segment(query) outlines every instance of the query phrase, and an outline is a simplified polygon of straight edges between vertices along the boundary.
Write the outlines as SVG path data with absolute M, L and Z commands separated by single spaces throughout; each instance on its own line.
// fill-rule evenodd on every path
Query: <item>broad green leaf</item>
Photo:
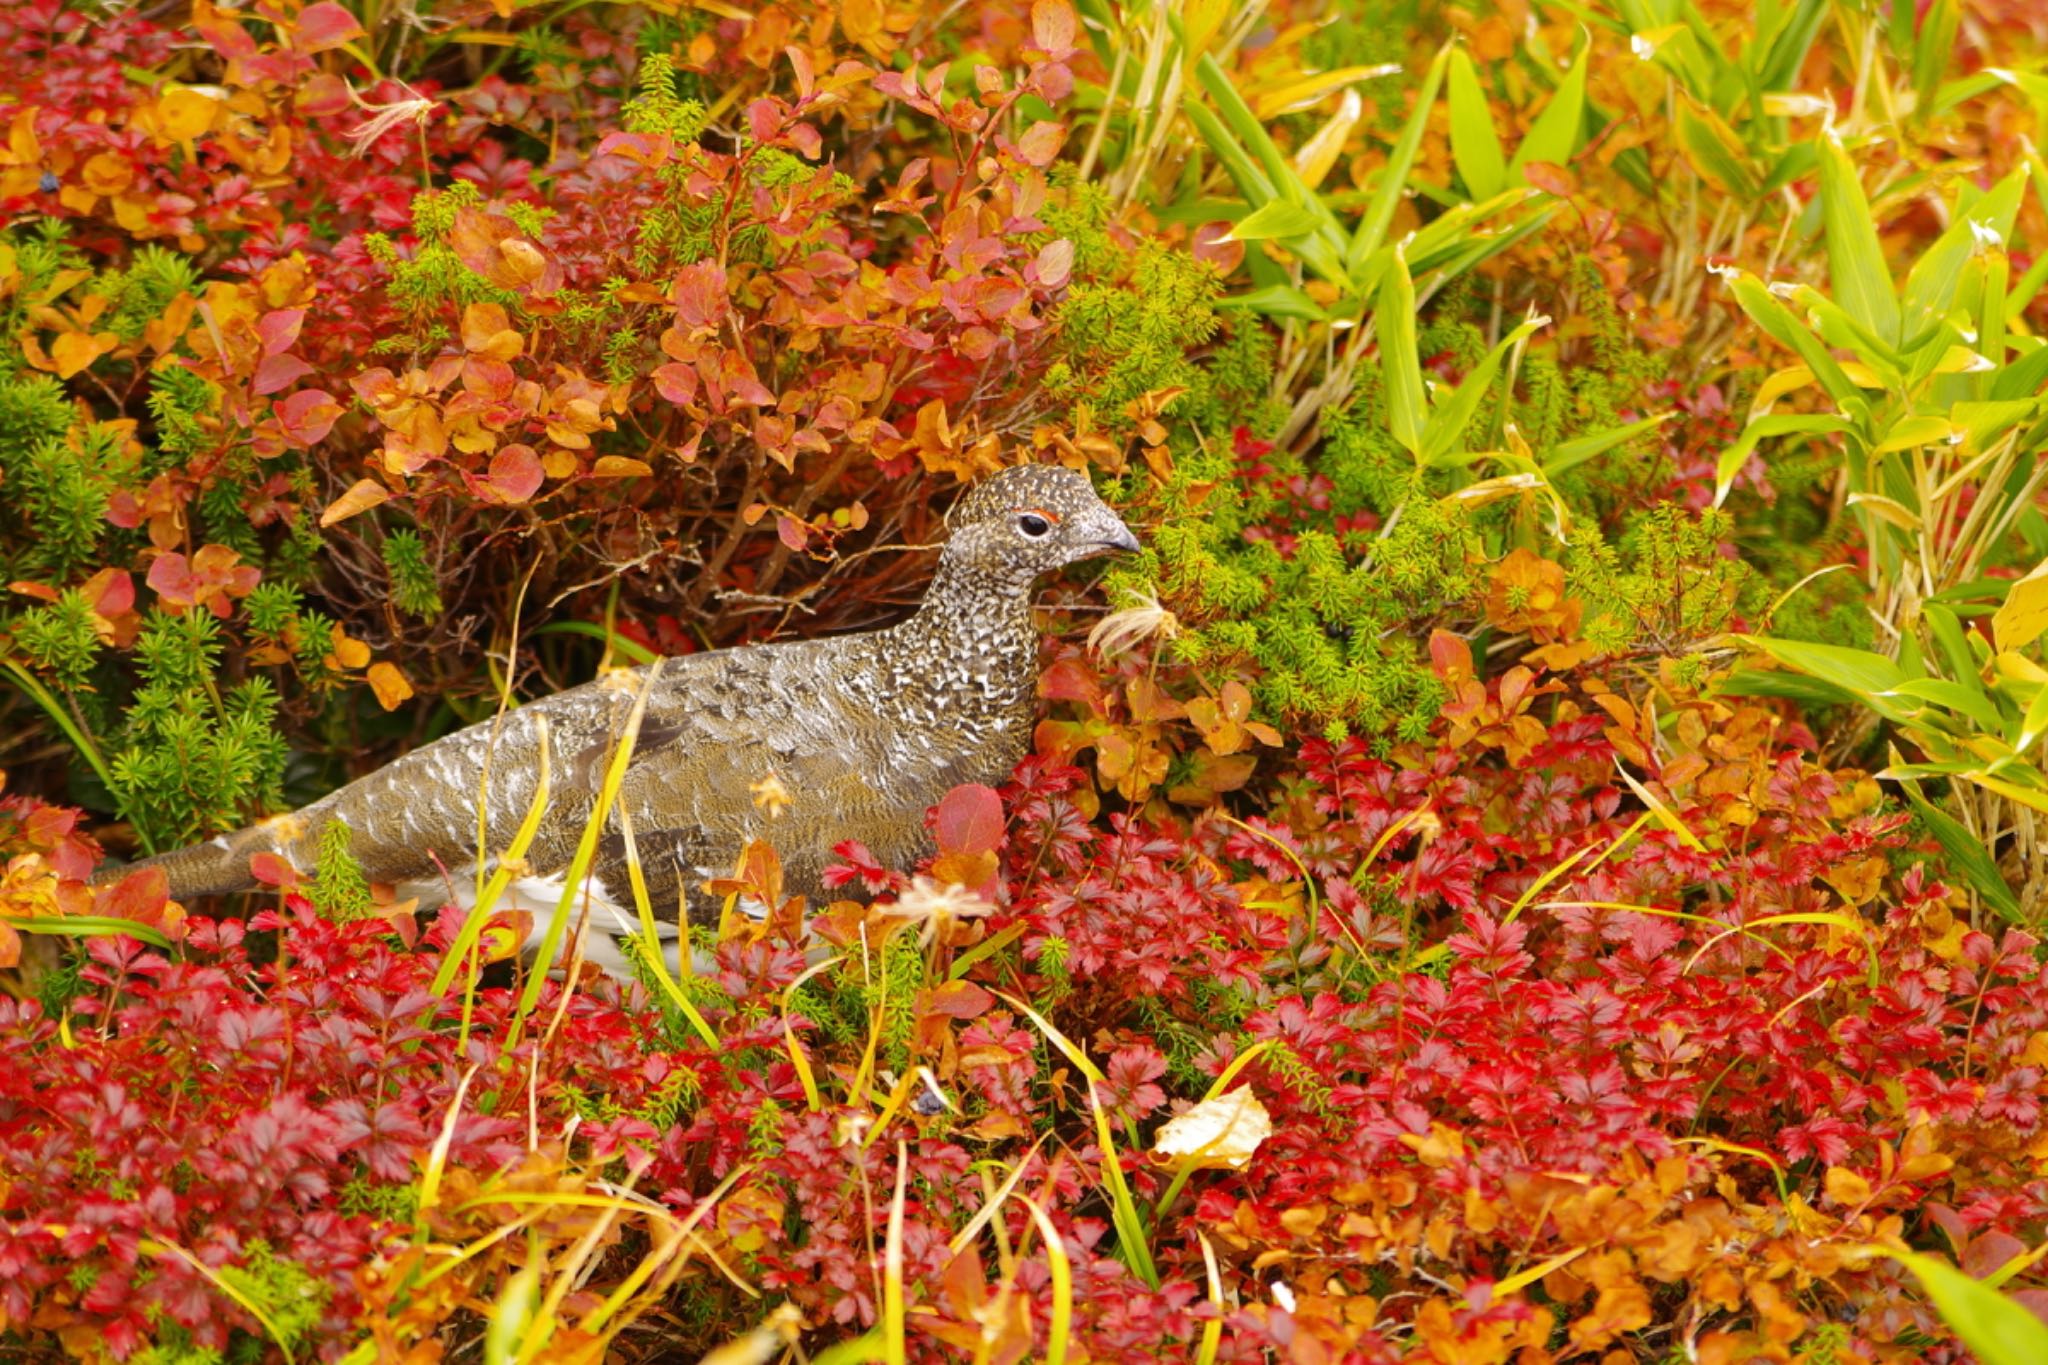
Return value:
M 1913 56 L 1913 81 L 1917 109 L 1927 109 L 1935 103 L 1942 80 L 1954 59 L 1954 49 L 1961 16 L 1960 0 L 1934 0 L 1921 21 Z
M 1375 316 L 1390 428 L 1397 442 L 1420 459 L 1428 413 L 1418 351 L 1415 294 L 1405 258 L 1397 246 L 1381 282 Z
M 1828 0 L 1799 0 L 1771 42 L 1765 59 L 1757 74 L 1757 86 L 1766 91 L 1783 91 L 1791 88 L 1804 67 L 1807 54 L 1829 9 Z
M 1227 237 L 1242 241 L 1257 241 L 1302 236 L 1314 231 L 1320 222 L 1318 215 L 1308 208 L 1285 199 L 1274 199 L 1235 223 Z
M 2042 686 L 2035 693 L 2020 722 L 2017 733 L 2013 738 L 2013 747 L 2017 752 L 2026 753 L 2048 730 L 2048 686 Z
M 1433 464 L 1460 449 L 1465 432 L 1508 352 L 1550 321 L 1546 316 L 1526 320 L 1506 336 L 1468 373 L 1455 391 L 1439 402 L 1426 424 L 1423 441 L 1422 460 L 1424 464 Z
M 1991 398 L 1995 401 L 2021 401 L 2039 393 L 2048 382 L 2048 345 L 2042 345 L 2002 368 L 1993 380 L 1991 387 Z M 2043 253 L 2042 262 L 2048 262 L 2048 253 Z
M 1870 651 L 1782 638 L 1744 635 L 1737 637 L 1745 644 L 1764 652 L 1783 666 L 1826 683 L 1858 699 L 1887 719 L 1904 722 L 1923 708 L 1917 705 L 1902 705 L 1891 696 L 1908 678 L 1895 661 Z
M 1982 665 L 1971 648 L 1955 613 L 1944 605 L 1928 602 L 1922 605 L 1922 616 L 1942 653 L 1950 676 L 1956 680 L 1983 689 L 1979 676 Z
M 1950 868 L 1961 875 L 1987 904 L 2009 919 L 2019 921 L 2023 919 L 2020 904 L 1981 842 L 1965 826 L 1921 796 L 1914 781 L 1901 779 L 1899 787 L 1947 855 Z
M 1330 315 L 1305 292 L 1293 286 L 1274 285 L 1217 300 L 1219 307 L 1245 309 L 1265 316 L 1297 318 L 1310 321 L 1327 321 Z
M 1904 416 L 1884 430 L 1873 449 L 1877 453 L 1882 454 L 1931 445 L 1950 443 L 1959 433 L 1954 424 L 1947 418 L 1932 416 Z
M 1966 263 L 1980 252 L 2001 251 L 2009 239 L 2028 175 L 2024 165 L 2010 173 L 1966 211 L 1958 212 L 1954 222 L 1925 250 L 1909 272 L 1902 298 L 1904 331 L 1909 341 L 1930 329 L 1957 306 L 1956 292 Z
M 1354 278 L 1380 246 L 1398 208 L 1444 74 L 1451 49 L 1447 47 L 1439 51 L 1427 71 L 1408 120 L 1394 146 L 1376 184 L 1366 212 L 1348 246 L 1344 264 Z
M 1681 97 L 1676 103 L 1674 130 L 1678 142 L 1696 171 L 1714 187 L 1745 201 L 1754 199 L 1759 192 L 1759 177 L 1741 141 L 1713 111 Z
M 1932 702 L 1969 719 L 1990 732 L 2003 732 L 2005 719 L 1989 696 L 1980 689 L 1974 689 L 1963 683 L 1940 678 L 1918 678 L 1909 680 L 1892 690 L 1892 694 Z
M 1493 121 L 1490 102 L 1481 86 L 1469 54 L 1461 47 L 1452 53 L 1449 72 L 1450 136 L 1455 167 L 1471 199 L 1483 200 L 1499 193 L 1507 184 L 1506 162 Z
M 1864 405 L 1857 387 L 1819 339 L 1755 276 L 1744 272 L 1736 275 L 1730 282 L 1730 289 L 1744 310 L 1767 334 L 1795 351 L 1838 406 Z
M 1854 166 L 1837 135 L 1824 133 L 1819 147 L 1820 197 L 1833 292 L 1846 313 L 1888 345 L 1897 345 L 1900 332 L 1899 308 L 1870 207 Z
M 1907 1251 L 1891 1253 L 1917 1276 L 1946 1322 L 1983 1365 L 2037 1365 L 2048 1360 L 2048 1327 L 2018 1303 L 1939 1260 Z
M 1980 452 L 1996 444 L 2015 428 L 2023 428 L 2041 408 L 2040 399 L 1956 403 L 1951 409 L 1950 421 L 1965 433 L 1965 448 L 1971 452 Z
M 1669 420 L 1676 413 L 1669 412 L 1623 426 L 1608 428 L 1556 445 L 1539 467 L 1547 478 L 1554 478 L 1586 461 L 1647 433 Z
M 1716 487 L 1714 505 L 1720 507 L 1745 463 L 1761 440 L 1790 435 L 1819 435 L 1840 433 L 1849 430 L 1849 423 L 1838 417 L 1802 414 L 1768 414 L 1750 422 L 1735 440 L 1718 457 L 1716 467 Z
M 1524 184 L 1522 169 L 1533 161 L 1565 166 L 1578 148 L 1584 121 L 1587 77 L 1591 43 L 1587 42 L 1541 114 L 1530 128 L 1517 150 L 1509 168 L 1511 184 Z

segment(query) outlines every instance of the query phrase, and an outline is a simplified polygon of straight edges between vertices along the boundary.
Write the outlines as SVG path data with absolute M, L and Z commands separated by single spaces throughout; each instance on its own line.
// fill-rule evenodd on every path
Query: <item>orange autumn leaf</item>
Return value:
M 386 660 L 371 665 L 367 672 L 366 677 L 380 705 L 387 711 L 393 710 L 414 695 L 414 689 L 399 668 Z

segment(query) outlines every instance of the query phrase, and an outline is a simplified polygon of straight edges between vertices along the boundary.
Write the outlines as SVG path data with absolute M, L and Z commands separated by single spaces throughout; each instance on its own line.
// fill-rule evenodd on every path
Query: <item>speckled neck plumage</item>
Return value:
M 892 719 L 907 725 L 932 725 L 942 721 L 967 730 L 995 729 L 1013 723 L 1019 710 L 1029 708 L 1035 689 L 1038 637 L 1032 623 L 1033 579 L 952 555 L 942 555 L 937 574 L 921 608 L 909 619 L 887 632 L 878 644 L 893 660 L 892 670 L 911 675 L 893 700 Z

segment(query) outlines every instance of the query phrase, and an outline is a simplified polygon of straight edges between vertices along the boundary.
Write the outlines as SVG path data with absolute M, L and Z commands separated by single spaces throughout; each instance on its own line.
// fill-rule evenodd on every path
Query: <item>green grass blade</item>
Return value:
M 1376 184 L 1366 212 L 1350 242 L 1344 263 L 1355 279 L 1367 260 L 1380 249 L 1398 208 L 1446 70 L 1451 48 L 1440 50 L 1429 67 L 1408 120 L 1394 146 Z
M 1420 460 L 1424 450 L 1424 435 L 1429 415 L 1420 365 L 1415 317 L 1416 297 L 1406 262 L 1397 247 L 1381 280 L 1375 316 L 1390 429 L 1396 440 Z
M 1507 185 L 1507 170 L 1501 142 L 1493 123 L 1491 106 L 1468 53 L 1462 47 L 1454 51 L 1450 60 L 1448 92 L 1453 162 L 1470 198 L 1481 201 L 1497 194 Z
M 2048 1327 L 2018 1303 L 1939 1260 L 1909 1252 L 1891 1253 L 1918 1278 L 1946 1322 L 1983 1365 L 2037 1365 L 2048 1360 Z
M 1584 44 L 1577 59 L 1519 146 L 1509 166 L 1509 184 L 1524 184 L 1523 169 L 1533 161 L 1565 166 L 1578 148 L 1583 127 L 1586 98 L 1587 75 L 1591 46 L 1590 42 Z
M 1871 209 L 1854 166 L 1838 136 L 1831 131 L 1823 135 L 1819 149 L 1820 197 L 1833 290 L 1837 301 L 1852 318 L 1882 340 L 1897 346 L 1900 334 L 1900 310 Z

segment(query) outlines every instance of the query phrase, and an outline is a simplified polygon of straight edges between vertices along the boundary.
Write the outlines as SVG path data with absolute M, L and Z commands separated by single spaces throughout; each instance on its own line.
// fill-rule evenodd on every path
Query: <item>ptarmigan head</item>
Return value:
M 1139 550 L 1139 541 L 1113 510 L 1097 496 L 1087 475 L 1061 466 L 1030 464 L 1003 469 L 978 483 L 958 502 L 948 519 L 952 530 L 944 557 L 971 561 L 975 567 L 1024 584 L 1068 564 L 1112 552 L 1127 553 Z

